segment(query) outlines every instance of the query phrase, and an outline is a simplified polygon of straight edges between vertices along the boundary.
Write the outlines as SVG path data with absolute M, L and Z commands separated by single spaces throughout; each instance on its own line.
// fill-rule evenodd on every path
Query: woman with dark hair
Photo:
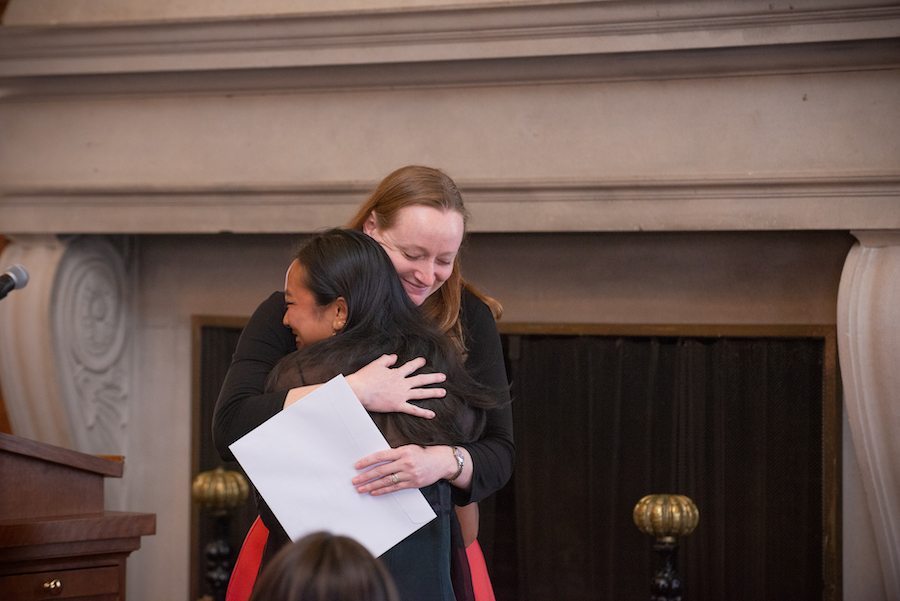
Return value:
M 361 544 L 349 537 L 337 536 L 324 532 L 318 532 L 306 536 L 282 549 L 263 572 L 251 597 L 251 601 L 400 601 L 390 575 L 381 563 Z
M 280 361 L 268 377 L 267 390 L 297 390 L 307 393 L 339 374 L 353 373 L 391 351 L 404 363 L 419 357 L 427 358 L 419 373 L 444 373 L 443 396 L 417 401 L 417 406 L 428 409 L 435 417 L 427 420 L 404 413 L 370 413 L 392 447 L 407 445 L 448 445 L 452 448 L 478 440 L 484 429 L 488 409 L 496 408 L 498 400 L 467 373 L 454 343 L 409 299 L 385 251 L 374 239 L 357 230 L 334 230 L 312 237 L 298 252 L 289 270 L 285 292 L 287 308 L 283 322 L 294 332 L 298 349 Z M 451 482 L 441 479 L 420 489 L 438 516 L 381 556 L 405 599 L 453 600 L 455 596 L 452 581 L 450 552 L 453 534 Z M 256 495 L 261 518 L 271 534 L 266 549 L 267 557 L 290 540 L 263 499 Z M 294 395 L 292 402 L 302 402 L 302 396 Z M 395 473 L 390 480 L 400 480 Z
M 486 410 L 497 407 L 499 400 L 467 373 L 453 343 L 412 302 L 402 286 L 391 262 L 380 245 L 361 231 L 337 229 L 315 236 L 298 251 L 289 271 L 286 290 L 287 311 L 283 322 L 296 333 L 310 329 L 308 325 L 332 308 L 336 320 L 329 336 L 326 327 L 320 331 L 318 342 L 306 334 L 298 349 L 280 361 L 268 376 L 267 390 L 287 390 L 326 382 L 337 375 L 354 373 L 384 355 L 394 353 L 403 364 L 422 356 L 426 362 L 416 373 L 444 373 L 443 396 L 420 400 L 414 404 L 432 411 L 432 419 L 422 419 L 406 413 L 370 413 L 392 447 L 411 443 L 419 446 L 471 443 L 481 437 L 486 421 Z M 313 299 L 312 314 L 304 306 L 296 316 L 291 307 L 301 307 L 297 301 L 307 295 Z
M 362 472 L 352 481 L 361 494 L 383 495 L 405 488 L 423 488 L 440 481 L 450 481 L 453 504 L 476 509 L 468 513 L 465 544 L 456 540 L 448 551 L 461 575 L 456 590 L 458 599 L 471 598 L 471 581 L 467 574 L 466 546 L 477 533 L 477 503 L 501 488 L 511 477 L 515 454 L 509 393 L 500 340 L 495 321 L 501 311 L 498 303 L 477 293 L 461 276 L 457 255 L 464 236 L 468 217 L 459 192 L 452 180 L 438 169 L 410 165 L 393 172 L 381 182 L 348 225 L 373 237 L 386 251 L 407 294 L 455 344 L 465 363 L 465 369 L 477 382 L 491 390 L 499 408 L 487 410 L 485 428 L 478 441 L 456 446 L 407 444 L 360 459 L 356 466 Z M 287 311 L 283 294 L 278 292 L 261 304 L 245 327 L 221 391 L 214 415 L 213 438 L 223 460 L 234 460 L 227 446 L 305 394 L 302 388 L 267 393 L 264 384 L 269 373 L 281 358 L 296 349 L 298 335 L 282 325 Z M 428 387 L 443 382 L 443 375 L 415 372 L 426 362 L 421 357 L 402 364 L 392 352 L 345 377 L 367 411 L 379 413 L 401 412 L 420 418 L 431 418 L 433 413 L 415 402 L 441 394 L 444 389 Z M 454 531 L 460 531 L 454 515 Z M 477 549 L 477 541 L 468 548 Z

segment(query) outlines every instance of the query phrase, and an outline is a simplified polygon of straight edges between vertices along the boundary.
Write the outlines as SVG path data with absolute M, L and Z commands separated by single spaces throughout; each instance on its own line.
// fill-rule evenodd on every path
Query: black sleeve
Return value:
M 217 401 L 213 416 L 213 440 L 221 458 L 226 461 L 233 461 L 234 457 L 228 447 L 232 443 L 279 412 L 283 407 L 287 392 L 265 393 L 265 381 L 270 371 L 281 358 L 296 349 L 293 333 L 282 322 L 285 310 L 284 294 L 276 291 L 258 307 L 242 332 Z
M 464 290 L 462 298 L 461 318 L 466 337 L 468 352 L 466 367 L 470 374 L 482 384 L 496 391 L 498 398 L 504 404 L 500 407 L 489 411 L 485 432 L 477 442 L 464 445 L 472 458 L 473 472 L 471 491 L 466 491 L 453 486 L 453 502 L 459 505 L 480 501 L 504 486 L 511 476 L 515 458 L 515 447 L 513 439 L 513 422 L 508 383 L 500 338 L 496 323 L 489 308 L 473 294 Z

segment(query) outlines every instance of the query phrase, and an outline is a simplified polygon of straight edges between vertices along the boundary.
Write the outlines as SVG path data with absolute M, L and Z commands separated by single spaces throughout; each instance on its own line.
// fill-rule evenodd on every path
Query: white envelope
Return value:
M 357 492 L 350 480 L 359 473 L 354 467 L 355 462 L 378 451 L 391 448 L 342 376 L 338 376 L 284 410 L 238 440 L 229 447 L 288 535 L 295 540 L 313 532 L 322 530 L 356 539 L 374 555 L 379 556 L 437 516 L 419 489 L 406 489 L 378 497 Z

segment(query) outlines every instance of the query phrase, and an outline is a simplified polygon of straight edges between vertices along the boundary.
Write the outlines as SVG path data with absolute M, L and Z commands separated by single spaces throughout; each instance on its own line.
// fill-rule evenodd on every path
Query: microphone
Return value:
M 8 268 L 7 272 L 0 275 L 0 299 L 3 299 L 11 290 L 24 288 L 30 278 L 27 271 L 21 264 L 16 264 Z

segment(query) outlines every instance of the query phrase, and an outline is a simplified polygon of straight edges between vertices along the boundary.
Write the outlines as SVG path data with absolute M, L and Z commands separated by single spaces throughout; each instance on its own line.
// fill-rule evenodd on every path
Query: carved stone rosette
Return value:
M 58 266 L 51 305 L 52 326 L 59 384 L 76 447 L 81 451 L 102 454 L 125 454 L 124 430 L 128 420 L 128 401 L 130 389 L 131 357 L 128 333 L 131 329 L 129 293 L 125 263 L 120 252 L 105 239 L 84 237 L 72 240 Z

